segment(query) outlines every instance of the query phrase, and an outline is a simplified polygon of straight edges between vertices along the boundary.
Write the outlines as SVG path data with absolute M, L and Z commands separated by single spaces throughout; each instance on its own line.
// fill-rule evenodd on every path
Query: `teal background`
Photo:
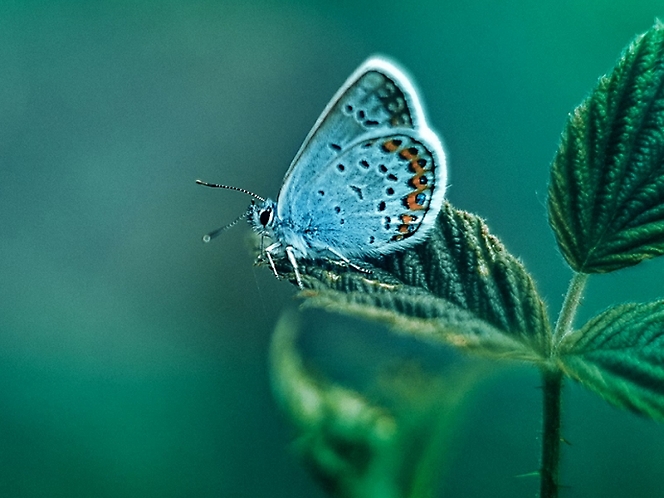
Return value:
M 295 306 L 293 286 L 275 280 L 266 268 L 253 268 L 246 226 L 235 228 L 210 245 L 201 244 L 200 235 L 240 215 L 247 205 L 246 196 L 196 187 L 195 178 L 245 187 L 264 196 L 276 196 L 289 162 L 325 104 L 350 73 L 371 53 L 387 54 L 405 66 L 417 81 L 433 127 L 442 134 L 449 160 L 449 199 L 458 207 L 479 214 L 534 275 L 553 315 L 558 310 L 570 275 L 547 224 L 545 207 L 548 169 L 567 115 L 611 66 L 634 35 L 649 28 L 664 8 L 655 0 L 425 1 L 406 7 L 405 2 L 297 1 L 34 2 L 1 0 L 0 17 L 0 497 L 195 497 L 323 496 L 290 449 L 292 431 L 270 396 L 267 363 L 268 340 L 282 309 Z M 440 496 L 535 496 L 537 479 L 518 476 L 535 471 L 538 464 L 539 380 L 532 370 L 515 366 L 475 392 L 455 440 Z M 647 497 L 663 494 L 664 427 L 611 407 L 579 386 L 568 384 L 565 394 L 563 476 L 564 496 Z M 579 319 L 584 320 L 613 302 L 657 299 L 664 294 L 663 261 L 652 261 L 614 275 L 592 277 Z M 364 330 L 374 326 L 310 311 L 310 318 Z

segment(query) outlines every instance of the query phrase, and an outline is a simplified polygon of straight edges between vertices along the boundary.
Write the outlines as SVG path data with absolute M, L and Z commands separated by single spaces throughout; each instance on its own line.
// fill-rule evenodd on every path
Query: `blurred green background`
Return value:
M 267 368 L 268 341 L 282 309 L 295 306 L 293 286 L 275 280 L 266 268 L 253 268 L 244 225 L 206 246 L 200 235 L 234 218 L 248 206 L 246 196 L 196 187 L 195 178 L 245 187 L 264 196 L 276 196 L 284 173 L 302 140 L 333 93 L 367 56 L 381 52 L 402 63 L 417 80 L 433 127 L 441 133 L 449 156 L 449 197 L 456 206 L 477 213 L 533 273 L 553 315 L 560 306 L 570 273 L 555 247 L 545 210 L 548 169 L 567 115 L 612 65 L 633 36 L 648 29 L 664 9 L 656 0 L 426 1 L 405 8 L 404 2 L 299 1 L 36 2 L 0 0 L 0 434 L 0 497 L 237 497 L 324 496 L 291 451 L 292 430 L 271 399 Z M 517 476 L 537 470 L 540 411 L 539 377 L 532 370 L 514 367 L 475 393 L 454 441 L 440 496 L 535 496 L 537 479 Z M 565 392 L 563 479 L 565 496 L 648 497 L 664 493 L 664 427 L 613 408 L 571 383 Z M 664 261 L 652 261 L 618 274 L 591 278 L 580 321 L 615 301 L 650 300 L 664 295 Z M 312 311 L 309 318 L 363 331 L 376 327 Z

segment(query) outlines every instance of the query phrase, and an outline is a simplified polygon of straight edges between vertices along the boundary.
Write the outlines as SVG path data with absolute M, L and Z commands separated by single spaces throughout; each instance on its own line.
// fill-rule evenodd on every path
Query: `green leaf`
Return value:
M 571 115 L 565 129 L 552 168 L 548 207 L 549 219 L 564 257 L 574 270 L 585 273 L 604 273 L 627 267 L 664 253 L 664 26 L 658 22 L 646 33 L 637 37 L 624 53 L 611 73 L 601 78 L 595 90 Z
M 614 404 L 657 420 L 664 420 L 664 300 L 651 303 L 618 305 L 605 311 L 565 339 L 561 345 L 559 357 L 563 371 Z
M 277 401 L 297 428 L 296 449 L 320 484 L 333 496 L 368 498 L 432 498 L 446 455 L 445 450 L 453 436 L 468 394 L 483 372 L 475 365 L 457 366 L 446 375 L 439 373 L 435 375 L 415 367 L 412 360 L 390 360 L 389 375 L 380 375 L 371 387 L 373 395 L 371 399 L 356 391 L 331 382 L 301 356 L 297 347 L 299 328 L 295 314 L 285 314 L 280 320 L 273 336 L 270 353 L 272 386 Z M 389 398 L 384 407 L 375 399 Z
M 427 241 L 411 249 L 395 253 L 374 261 L 369 275 L 321 260 L 302 267 L 303 283 L 308 289 L 309 304 L 337 311 L 389 322 L 401 331 L 492 354 L 532 360 L 548 356 L 550 331 L 545 308 L 535 289 L 534 283 L 519 261 L 508 253 L 498 239 L 491 235 L 485 223 L 478 216 L 456 209 L 446 202 Z M 282 270 L 289 271 L 287 263 L 283 263 Z

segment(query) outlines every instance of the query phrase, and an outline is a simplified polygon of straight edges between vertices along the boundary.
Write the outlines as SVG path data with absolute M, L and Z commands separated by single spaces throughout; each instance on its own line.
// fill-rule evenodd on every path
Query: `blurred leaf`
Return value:
M 658 22 L 652 29 L 637 38 L 626 50 L 611 73 L 601 78 L 593 93 L 572 113 L 563 134 L 560 146 L 553 163 L 549 193 L 549 218 L 564 257 L 575 271 L 587 273 L 602 273 L 624 268 L 664 253 L 664 26 Z
M 478 376 L 477 370 L 456 369 L 452 379 L 429 375 L 413 366 L 412 361 L 388 375 L 375 380 L 398 402 L 391 401 L 389 409 L 355 391 L 332 383 L 307 367 L 297 348 L 298 327 L 293 314 L 285 314 L 278 324 L 271 344 L 271 372 L 273 391 L 282 408 L 298 428 L 296 448 L 313 474 L 328 493 L 336 496 L 370 498 L 428 498 L 432 496 L 441 473 L 447 442 L 453 436 L 462 403 Z
M 582 329 L 568 336 L 561 345 L 560 360 L 564 371 L 612 403 L 657 420 L 664 420 L 664 300 L 646 304 L 626 304 L 613 307 L 605 311 L 585 325 Z
M 496 355 L 533 360 L 548 356 L 550 329 L 544 305 L 537 293 L 532 279 L 517 259 L 510 255 L 498 239 L 491 235 L 484 221 L 475 215 L 454 208 L 447 203 L 443 206 L 436 225 L 425 242 L 415 247 L 374 260 L 370 275 L 340 267 L 329 262 L 319 261 L 302 267 L 304 285 L 310 290 L 303 294 L 308 297 L 308 304 L 336 311 L 388 322 L 402 331 L 461 347 Z M 291 271 L 286 261 L 279 269 Z

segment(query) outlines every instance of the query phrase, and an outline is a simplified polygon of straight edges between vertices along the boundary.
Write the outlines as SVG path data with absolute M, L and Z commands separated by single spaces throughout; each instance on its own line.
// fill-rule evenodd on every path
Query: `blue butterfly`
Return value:
M 293 268 L 298 286 L 303 287 L 297 261 L 302 259 L 331 258 L 360 270 L 351 260 L 387 254 L 409 248 L 422 241 L 434 224 L 443 202 L 447 176 L 445 156 L 440 140 L 427 124 L 417 93 L 410 80 L 395 64 L 381 57 L 372 57 L 363 63 L 343 85 L 321 114 L 290 165 L 276 201 L 266 199 L 243 189 L 197 181 L 201 185 L 241 191 L 257 199 L 238 220 L 245 216 L 255 231 L 273 242 L 263 250 L 274 273 L 278 277 L 274 259 L 286 256 Z M 205 235 L 204 240 L 208 241 L 228 226 Z

